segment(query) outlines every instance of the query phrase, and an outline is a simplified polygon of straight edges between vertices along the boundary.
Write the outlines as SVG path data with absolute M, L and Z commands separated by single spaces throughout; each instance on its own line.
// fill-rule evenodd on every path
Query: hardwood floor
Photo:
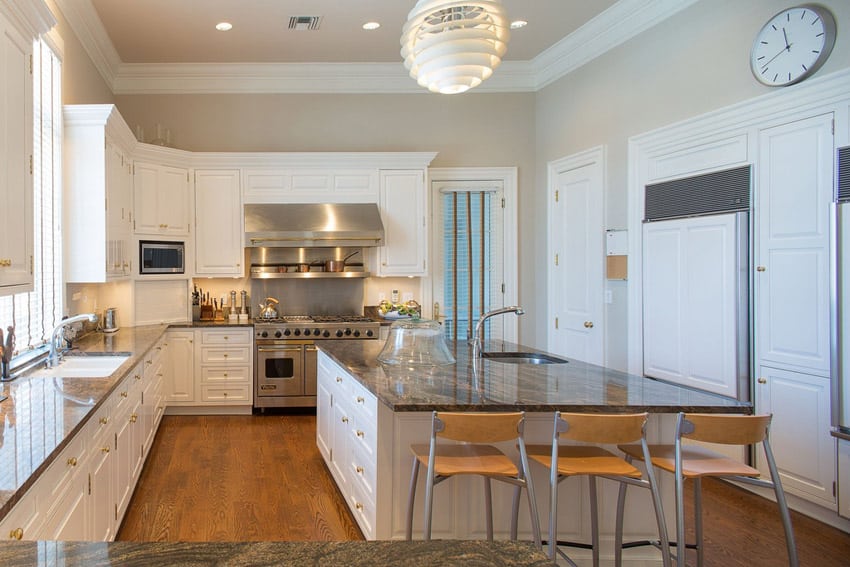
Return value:
M 315 444 L 315 415 L 266 415 L 262 416 L 165 416 L 117 539 L 128 541 L 331 541 L 364 539 L 330 477 Z M 746 491 L 718 481 L 705 480 L 703 492 L 707 567 L 767 567 L 787 565 L 784 537 L 775 504 Z M 850 535 L 799 514 L 791 512 L 801 566 L 825 567 L 850 565 Z M 690 564 L 695 564 L 695 553 L 690 552 Z
M 168 416 L 164 418 L 117 538 L 129 541 L 322 541 L 359 540 L 363 538 L 326 469 L 315 443 L 315 415 L 266 415 L 262 416 Z

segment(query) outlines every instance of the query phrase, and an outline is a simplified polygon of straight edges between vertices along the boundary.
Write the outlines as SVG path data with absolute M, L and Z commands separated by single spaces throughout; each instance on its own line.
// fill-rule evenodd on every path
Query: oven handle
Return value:
M 258 347 L 257 350 L 259 352 L 301 352 L 301 345 L 298 346 L 283 346 L 270 348 Z

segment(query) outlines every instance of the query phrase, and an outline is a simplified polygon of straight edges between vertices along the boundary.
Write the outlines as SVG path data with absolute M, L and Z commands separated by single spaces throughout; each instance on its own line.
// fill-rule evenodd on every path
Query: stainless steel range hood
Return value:
M 384 230 L 377 204 L 372 203 L 365 204 L 244 204 L 246 246 L 254 247 L 371 247 L 383 245 Z

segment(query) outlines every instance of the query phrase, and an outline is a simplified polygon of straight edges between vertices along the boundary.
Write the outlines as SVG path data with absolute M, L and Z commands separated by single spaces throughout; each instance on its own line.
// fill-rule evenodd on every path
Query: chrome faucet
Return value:
M 487 319 L 493 316 L 512 312 L 519 316 L 524 315 L 524 310 L 518 306 L 511 306 L 492 310 L 483 314 L 478 321 L 475 327 L 473 342 L 473 362 L 476 363 L 481 356 L 481 353 L 483 349 L 483 334 L 484 324 Z
M 64 319 L 57 324 L 51 333 L 50 348 L 46 362 L 48 369 L 57 366 L 61 360 L 58 344 L 60 340 L 64 341 L 64 330 L 67 326 L 77 322 L 87 321 L 92 322 L 97 322 L 97 315 L 93 313 L 82 314 Z

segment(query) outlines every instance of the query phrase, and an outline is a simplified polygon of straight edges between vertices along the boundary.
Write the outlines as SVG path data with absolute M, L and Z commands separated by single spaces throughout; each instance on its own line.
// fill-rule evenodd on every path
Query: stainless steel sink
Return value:
M 568 360 L 542 353 L 534 352 L 483 352 L 481 357 L 494 362 L 520 364 L 560 364 L 567 363 Z

